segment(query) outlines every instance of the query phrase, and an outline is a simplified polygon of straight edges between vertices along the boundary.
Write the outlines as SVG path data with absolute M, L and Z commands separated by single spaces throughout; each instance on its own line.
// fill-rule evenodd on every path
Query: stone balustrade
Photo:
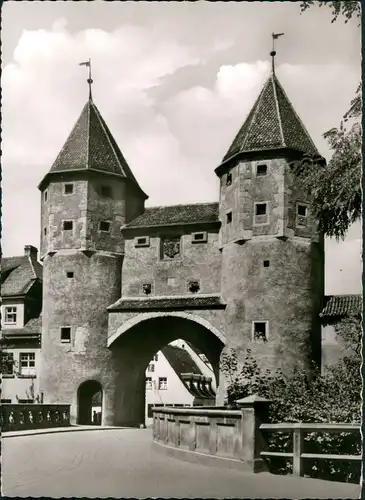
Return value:
M 70 425 L 70 405 L 62 404 L 2 404 L 1 407 L 0 418 L 1 428 L 2 432 L 58 427 L 65 427 Z
M 174 450 L 173 455 L 190 460 L 193 452 L 202 456 L 226 459 L 225 462 L 229 461 L 231 466 L 256 472 L 267 469 L 265 460 L 260 456 L 261 448 L 259 426 L 265 420 L 267 401 L 257 396 L 251 396 L 239 402 L 240 410 L 229 410 L 215 407 L 201 408 L 197 407 L 179 408 L 166 407 L 160 408 L 153 408 L 153 441 L 167 452 Z
M 277 457 L 288 458 L 293 461 L 293 474 L 303 476 L 303 460 L 308 459 L 331 460 L 358 462 L 362 459 L 361 455 L 343 455 L 303 453 L 303 442 L 305 433 L 357 433 L 360 441 L 360 424 L 288 423 L 272 424 L 268 422 L 269 401 L 256 395 L 237 401 L 238 410 L 231 410 L 220 407 L 153 408 L 153 436 L 154 446 L 169 455 L 188 460 L 208 463 L 221 458 L 226 460 L 220 462 L 232 467 L 257 472 L 270 469 L 270 459 Z M 269 450 L 266 437 L 268 433 L 293 433 L 293 451 L 287 452 Z

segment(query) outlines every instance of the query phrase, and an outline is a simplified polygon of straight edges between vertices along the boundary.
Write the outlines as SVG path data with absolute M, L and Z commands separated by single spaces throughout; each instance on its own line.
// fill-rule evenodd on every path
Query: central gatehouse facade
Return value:
M 307 366 L 311 359 L 321 360 L 320 314 L 324 291 L 324 246 L 309 209 L 309 201 L 296 176 L 298 167 L 305 169 L 308 162 L 316 162 L 319 169 L 324 162 L 273 71 L 268 78 L 242 127 L 222 160 L 211 166 L 220 181 L 218 202 L 144 208 L 147 198 L 90 95 L 64 146 L 39 186 L 41 193 L 41 258 L 43 265 L 42 337 L 40 385 L 44 403 L 71 404 L 71 421 L 83 423 L 95 392 L 102 390 L 102 425 L 141 425 L 144 421 L 146 366 L 156 352 L 175 339 L 184 339 L 204 352 L 214 371 L 217 381 L 217 404 L 222 406 L 225 396 L 224 378 L 219 374 L 219 361 L 223 349 L 235 348 L 242 360 L 249 347 L 261 367 L 289 371 L 299 364 Z

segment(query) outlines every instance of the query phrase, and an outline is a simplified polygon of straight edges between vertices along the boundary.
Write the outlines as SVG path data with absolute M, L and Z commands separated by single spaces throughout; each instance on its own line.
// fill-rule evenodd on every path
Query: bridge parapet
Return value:
M 70 405 L 64 404 L 2 404 L 1 407 L 0 419 L 2 432 L 9 431 L 52 428 L 57 427 L 65 427 L 70 426 Z
M 343 454 L 317 453 L 305 453 L 304 442 L 306 434 L 352 434 L 361 448 L 360 424 L 330 423 L 268 423 L 268 415 L 269 401 L 254 394 L 236 402 L 240 409 L 232 410 L 221 407 L 187 407 L 183 408 L 163 407 L 153 407 L 153 440 L 156 445 L 164 445 L 159 448 L 170 455 L 188 460 L 209 463 L 223 458 L 227 466 L 255 472 L 272 469 L 270 463 L 272 459 L 283 458 L 292 460 L 292 474 L 298 476 L 304 476 L 304 460 L 308 459 L 350 462 L 360 462 L 362 458 L 361 454 Z M 267 438 L 270 433 L 292 434 L 292 450 L 276 450 Z

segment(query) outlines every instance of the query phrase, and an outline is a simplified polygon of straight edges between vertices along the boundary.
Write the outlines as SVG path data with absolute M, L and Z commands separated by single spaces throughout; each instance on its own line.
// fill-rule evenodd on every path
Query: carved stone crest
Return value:
M 167 237 L 169 238 L 164 238 L 163 243 L 163 254 L 164 258 L 165 256 L 171 259 L 175 258 L 176 256 L 180 254 L 180 237 Z

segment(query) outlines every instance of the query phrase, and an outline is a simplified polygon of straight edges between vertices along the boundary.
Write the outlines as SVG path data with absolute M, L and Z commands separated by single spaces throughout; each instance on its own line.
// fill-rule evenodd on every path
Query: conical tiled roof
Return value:
M 77 121 L 58 156 L 50 169 L 49 174 L 68 171 L 95 170 L 124 177 L 130 180 L 142 191 L 139 185 L 98 109 L 91 99 L 85 105 Z
M 300 119 L 295 111 L 278 79 L 275 74 L 271 74 L 243 125 L 239 131 L 227 153 L 223 159 L 223 162 L 236 155 L 236 154 L 257 151 L 262 151 L 281 148 L 289 148 L 303 153 L 312 154 L 318 154 L 317 149 Z

